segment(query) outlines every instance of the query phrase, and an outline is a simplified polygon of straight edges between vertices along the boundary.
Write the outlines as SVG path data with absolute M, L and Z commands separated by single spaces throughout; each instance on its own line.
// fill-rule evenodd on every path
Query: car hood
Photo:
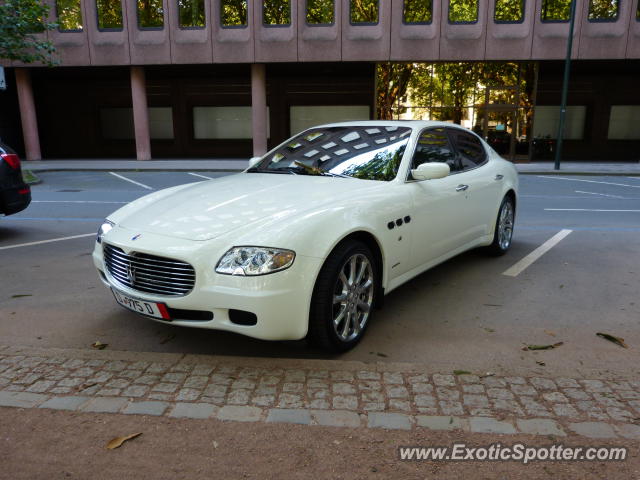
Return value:
M 288 218 L 361 195 L 364 190 L 381 188 L 383 182 L 343 178 L 301 175 L 279 174 L 242 173 L 185 187 L 165 196 L 159 196 L 151 202 L 140 199 L 140 207 L 136 208 L 136 202 L 125 208 L 127 213 L 118 222 L 122 227 L 140 232 L 149 232 L 172 237 L 200 241 L 210 240 L 240 228 L 249 226 L 258 227 L 264 224 L 276 225 Z

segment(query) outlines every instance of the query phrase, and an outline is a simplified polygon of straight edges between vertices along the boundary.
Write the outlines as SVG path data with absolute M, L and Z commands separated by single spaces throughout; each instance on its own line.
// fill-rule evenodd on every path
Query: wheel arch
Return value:
M 379 274 L 380 280 L 376 297 L 376 306 L 381 307 L 383 303 L 384 293 L 384 285 L 386 285 L 385 275 L 386 275 L 384 250 L 378 238 L 372 232 L 362 229 L 358 229 L 347 234 L 334 243 L 325 260 L 341 245 L 347 241 L 354 240 L 358 241 L 366 245 L 371 251 L 374 257 Z

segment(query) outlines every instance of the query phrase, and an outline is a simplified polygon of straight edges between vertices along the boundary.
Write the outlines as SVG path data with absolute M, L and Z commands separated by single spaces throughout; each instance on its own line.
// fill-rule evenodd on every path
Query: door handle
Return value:
M 494 180 L 498 181 L 503 179 L 505 177 L 501 174 L 497 174 L 494 179 Z
M 458 192 L 467 190 L 469 187 L 470 186 L 463 184 L 461 184 L 456 187 L 456 191 Z

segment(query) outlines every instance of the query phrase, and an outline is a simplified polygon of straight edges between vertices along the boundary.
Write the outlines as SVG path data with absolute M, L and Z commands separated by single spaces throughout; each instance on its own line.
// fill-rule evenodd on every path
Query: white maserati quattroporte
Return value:
M 464 251 L 483 246 L 492 254 L 503 254 L 511 245 L 519 181 L 515 168 L 470 131 L 448 123 L 413 121 L 360 121 L 319 126 L 300 133 L 260 158 L 254 158 L 245 172 L 209 181 L 169 188 L 138 199 L 110 215 L 99 229 L 93 259 L 101 278 L 120 305 L 142 315 L 175 325 L 226 330 L 262 339 L 279 340 L 308 338 L 318 345 L 339 352 L 353 347 L 362 337 L 384 295 L 424 271 Z

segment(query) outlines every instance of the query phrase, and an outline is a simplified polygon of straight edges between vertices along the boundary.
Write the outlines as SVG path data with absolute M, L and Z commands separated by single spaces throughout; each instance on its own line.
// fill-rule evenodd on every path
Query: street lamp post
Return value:
M 571 0 L 569 31 L 567 45 L 567 50 L 565 60 L 560 113 L 555 156 L 555 162 L 554 169 L 559 171 L 562 152 L 562 148 L 567 102 L 567 98 L 569 79 L 571 60 L 573 37 L 575 16 L 577 0 Z

